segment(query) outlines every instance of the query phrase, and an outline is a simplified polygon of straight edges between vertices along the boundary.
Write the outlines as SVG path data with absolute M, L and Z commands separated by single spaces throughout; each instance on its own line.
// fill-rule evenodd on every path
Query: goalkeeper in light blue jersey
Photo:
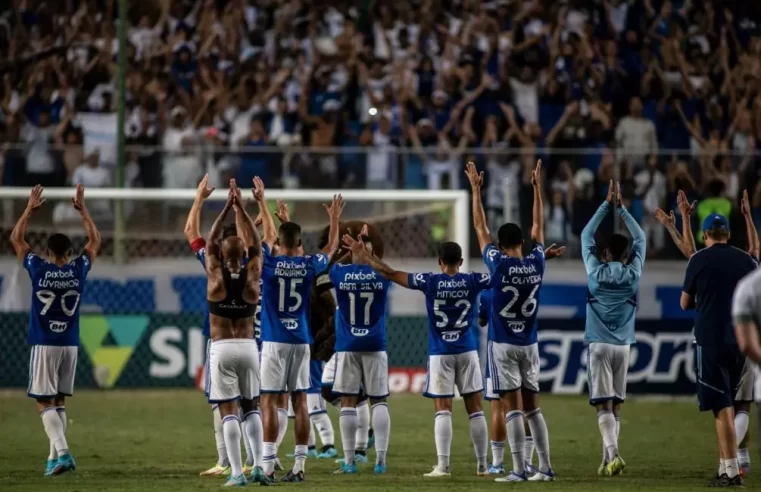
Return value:
M 588 380 L 590 404 L 596 406 L 598 423 L 603 440 L 603 461 L 598 470 L 598 475 L 619 475 L 626 465 L 618 452 L 618 438 L 620 427 L 620 407 L 625 398 L 630 346 L 635 343 L 635 320 L 639 283 L 645 258 L 646 244 L 645 234 L 637 222 L 621 204 L 620 185 L 614 186 L 611 179 L 606 201 L 599 208 L 581 233 L 582 253 L 588 280 L 585 335 L 584 340 L 588 347 Z M 594 237 L 597 229 L 610 210 L 617 210 L 632 237 L 632 245 L 630 251 L 628 239 L 620 234 L 612 234 L 608 239 L 605 249 L 598 254 Z

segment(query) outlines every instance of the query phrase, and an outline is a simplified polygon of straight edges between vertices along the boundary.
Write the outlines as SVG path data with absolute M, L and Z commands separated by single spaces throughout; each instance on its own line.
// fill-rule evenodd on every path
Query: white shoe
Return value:
M 515 473 L 513 470 L 507 476 L 501 477 L 495 479 L 495 482 L 502 482 L 500 483 L 509 482 L 523 482 L 527 481 L 525 474 L 520 475 Z
M 424 477 L 433 478 L 446 477 L 450 477 L 451 475 L 449 471 L 440 471 L 437 466 L 434 466 L 432 471 L 428 473 L 423 475 Z
M 528 481 L 554 481 L 555 477 L 554 472 L 550 469 L 547 473 L 543 472 L 539 470 L 536 470 L 535 474 L 528 479 Z

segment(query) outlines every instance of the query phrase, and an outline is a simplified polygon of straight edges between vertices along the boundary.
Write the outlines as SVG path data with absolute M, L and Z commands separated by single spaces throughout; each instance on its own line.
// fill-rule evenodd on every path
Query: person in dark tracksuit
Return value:
M 742 278 L 756 269 L 756 263 L 749 254 L 728 244 L 730 233 L 728 219 L 722 215 L 712 214 L 703 221 L 702 228 L 706 248 L 695 253 L 689 260 L 680 301 L 683 310 L 696 309 L 695 324 L 697 392 L 701 412 L 711 410 L 714 414 L 720 457 L 719 472 L 712 482 L 712 486 L 731 486 L 742 485 L 743 479 L 739 472 L 735 431 L 733 401 L 745 363 L 745 357 L 738 348 L 731 316 L 732 298 L 736 286 Z

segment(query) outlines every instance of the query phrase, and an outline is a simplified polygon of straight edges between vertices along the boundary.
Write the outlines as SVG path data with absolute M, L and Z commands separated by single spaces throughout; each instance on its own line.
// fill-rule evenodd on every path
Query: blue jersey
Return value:
M 260 294 L 257 305 L 254 320 L 254 338 L 260 345 L 261 333 L 261 312 L 262 298 Z M 210 337 L 210 325 L 208 307 L 208 303 L 206 303 L 204 325 L 203 324 L 202 334 L 207 337 Z M 196 258 L 197 258 L 205 270 L 206 268 L 206 248 L 202 248 L 195 252 Z M 261 291 L 261 279 L 260 281 L 260 293 Z
M 491 275 L 476 273 L 459 273 L 453 276 L 442 273 L 419 273 L 408 275 L 408 284 L 410 288 L 424 292 L 428 317 L 428 337 L 429 355 L 439 355 L 458 354 L 477 350 L 476 329 L 479 294 L 491 286 Z
M 28 343 L 32 345 L 79 346 L 79 312 L 80 300 L 84 290 L 84 284 L 91 267 L 91 261 L 85 253 L 61 267 L 48 262 L 31 252 L 25 257 L 24 267 L 29 274 L 32 284 L 32 297 Z
M 537 343 L 536 317 L 538 308 L 538 295 L 545 268 L 544 246 L 538 243 L 529 255 L 522 258 L 505 256 L 495 245 L 488 245 L 483 252 L 483 258 L 492 277 L 492 306 L 489 318 L 488 341 L 524 346 Z
M 310 299 L 313 279 L 327 268 L 328 258 L 325 254 L 319 253 L 315 255 L 291 257 L 285 256 L 273 256 L 268 245 L 263 244 L 262 290 L 261 294 L 262 304 L 261 318 L 262 328 L 261 341 L 297 344 L 310 344 L 312 340 L 309 327 Z
M 330 271 L 330 279 L 335 288 L 338 311 L 336 318 L 336 352 L 377 352 L 386 350 L 386 310 L 390 281 L 380 276 L 368 265 L 345 265 L 335 264 Z
M 479 305 L 478 318 L 485 320 L 488 325 L 488 323 L 491 310 L 492 300 L 492 290 L 486 290 L 481 293 L 479 299 Z

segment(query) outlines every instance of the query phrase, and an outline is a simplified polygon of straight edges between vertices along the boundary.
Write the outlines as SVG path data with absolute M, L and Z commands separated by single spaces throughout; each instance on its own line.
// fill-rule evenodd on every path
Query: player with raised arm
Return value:
M 487 463 L 488 433 L 486 421 L 482 407 L 483 383 L 477 349 L 476 321 L 478 310 L 478 297 L 481 292 L 490 288 L 491 278 L 489 274 L 459 272 L 463 261 L 461 247 L 455 242 L 444 242 L 439 246 L 438 263 L 442 273 L 408 273 L 395 270 L 379 259 L 367 253 L 361 243 L 348 238 L 344 241 L 353 247 L 352 254 L 360 255 L 373 270 L 389 280 L 405 288 L 422 291 L 425 295 L 428 318 L 428 348 L 429 352 L 428 371 L 423 395 L 434 400 L 434 434 L 438 459 L 437 465 L 425 477 L 450 477 L 449 459 L 453 434 L 452 425 L 452 407 L 456 388 L 463 397 L 470 424 L 470 433 L 476 456 L 478 477 L 488 475 Z
M 646 254 L 646 239 L 643 230 L 621 203 L 620 186 L 611 180 L 606 201 L 600 206 L 581 233 L 582 253 L 588 281 L 588 290 L 584 341 L 588 346 L 588 373 L 589 401 L 597 410 L 597 421 L 602 436 L 605 453 L 597 475 L 619 475 L 623 470 L 626 464 L 619 454 L 620 412 L 621 404 L 625 401 L 630 348 L 635 342 L 635 320 L 639 285 Z M 632 237 L 631 251 L 627 238 L 620 234 L 612 234 L 607 240 L 605 249 L 598 252 L 595 241 L 595 232 L 610 210 L 617 210 Z
M 505 415 L 499 395 L 495 393 L 489 364 L 485 364 L 485 377 L 484 400 L 489 401 L 491 409 L 491 421 L 489 426 L 492 456 L 492 462 L 488 469 L 490 475 L 505 474 L 504 463 L 504 447 L 507 433 L 505 419 Z M 527 421 L 524 426 L 526 437 L 524 444 L 524 454 L 526 473 L 533 475 L 537 472 L 533 464 L 533 459 L 535 452 L 534 442 Z M 479 298 L 478 320 L 480 327 L 488 327 L 492 301 L 492 290 L 487 290 L 482 292 Z M 563 255 L 566 250 L 565 246 L 559 246 L 552 244 L 545 251 L 545 259 L 549 260 Z
M 50 443 L 50 452 L 46 466 L 45 476 L 52 476 L 75 470 L 76 464 L 70 452 L 65 434 L 67 421 L 65 399 L 73 394 L 79 342 L 79 307 L 87 276 L 100 249 L 101 237 L 85 205 L 83 185 L 77 186 L 73 206 L 80 213 L 88 240 L 83 253 L 72 260 L 72 241 L 64 234 L 53 234 L 48 237 L 46 259 L 36 255 L 25 239 L 27 224 L 33 212 L 45 204 L 42 198 L 43 188 L 37 184 L 33 189 L 26 207 L 11 233 L 10 240 L 18 259 L 22 261 L 32 283 L 32 298 L 28 342 L 31 347 L 28 396 L 35 399 L 37 408 Z
M 756 375 L 751 363 L 746 362 L 741 374 L 739 385 L 735 391 L 734 400 L 734 417 L 736 440 L 738 444 L 737 455 L 740 473 L 746 476 L 750 471 L 751 462 L 748 447 L 749 436 L 750 403 L 761 395 L 754 395 Z M 659 208 L 656 212 L 656 218 L 668 231 L 680 251 L 689 260 L 696 252 L 696 247 L 690 224 L 690 218 L 696 207 L 697 202 L 689 203 L 685 194 L 680 191 L 677 196 L 677 204 L 683 219 L 682 227 L 683 235 L 678 232 L 675 226 L 675 218 L 672 210 L 669 215 Z M 761 246 L 753 219 L 747 190 L 744 190 L 741 202 L 741 211 L 746 226 L 747 248 L 748 254 L 758 262 Z
M 207 244 L 201 233 L 201 212 L 204 202 L 216 188 L 209 187 L 209 178 L 208 174 L 203 177 L 198 186 L 196 196 L 190 210 L 184 231 L 185 237 L 199 262 L 206 271 Z M 218 476 L 230 474 L 230 467 L 224 438 L 222 421 L 217 404 L 211 404 L 212 409 L 215 441 L 218 454 L 217 463 L 212 467 L 204 471 L 200 472 L 200 476 Z M 261 466 L 262 447 L 261 442 L 262 430 L 261 417 L 258 410 L 250 418 L 241 422 L 244 428 L 249 425 L 253 426 L 253 431 L 259 436 L 253 449 L 248 439 L 244 439 L 245 448 L 247 453 L 244 469 L 246 475 L 257 466 Z M 206 309 L 202 333 L 207 339 L 207 347 L 205 363 L 205 395 L 208 400 L 210 383 L 209 356 L 209 351 L 211 344 L 209 317 L 208 309 Z M 241 225 L 243 217 L 235 208 L 235 223 L 224 225 L 222 231 L 222 240 L 238 235 L 238 230 L 246 229 Z M 257 306 L 254 329 L 254 336 L 258 344 L 260 335 L 260 325 L 261 299 Z
M 387 453 L 390 434 L 390 417 L 386 400 L 389 394 L 388 379 L 388 362 L 386 348 L 386 312 L 390 282 L 376 273 L 367 262 L 367 248 L 372 249 L 372 243 L 365 237 L 357 242 L 348 234 L 343 237 L 344 244 L 351 248 L 351 264 L 337 263 L 330 268 L 330 281 L 334 286 L 338 308 L 336 322 L 336 366 L 333 390 L 341 396 L 341 409 L 339 421 L 344 453 L 344 460 L 336 474 L 357 474 L 354 452 L 357 427 L 357 404 L 362 388 L 368 397 L 372 408 L 372 425 L 375 431 L 376 459 L 375 474 L 384 474 L 387 469 Z
M 282 480 L 286 482 L 304 482 L 304 467 L 307 456 L 310 424 L 306 403 L 306 391 L 310 386 L 309 362 L 311 337 L 308 319 L 309 301 L 314 277 L 327 268 L 330 254 L 336 250 L 338 242 L 339 221 L 344 205 L 341 195 L 335 195 L 331 205 L 324 205 L 330 217 L 331 237 L 323 252 L 313 255 L 304 256 L 301 244 L 301 227 L 292 222 L 283 223 L 277 230 L 264 198 L 264 184 L 257 176 L 254 181 L 254 195 L 259 205 L 263 220 L 262 325 L 262 402 L 264 421 L 264 469 L 269 482 L 274 482 L 274 473 L 278 427 L 277 418 L 277 398 L 284 393 L 290 393 L 295 415 L 295 466 Z M 277 257 L 272 251 L 277 243 Z
M 241 486 L 247 483 L 240 451 L 241 429 L 241 412 L 244 421 L 251 419 L 256 411 L 260 387 L 259 357 L 254 336 L 254 319 L 259 296 L 261 269 L 261 242 L 253 221 L 243 207 L 235 180 L 231 180 L 227 203 L 209 231 L 206 262 L 207 272 L 207 294 L 212 344 L 209 351 L 210 387 L 208 401 L 218 406 L 223 425 L 223 431 L 231 472 L 225 486 Z M 233 235 L 221 241 L 222 224 L 233 207 L 241 217 L 240 237 Z M 247 440 L 253 441 L 259 438 L 253 431 L 253 425 L 244 426 Z M 257 467 L 252 478 L 260 482 L 265 479 L 261 469 Z
M 483 258 L 492 277 L 492 304 L 489 320 L 488 340 L 489 344 L 487 357 L 495 393 L 499 394 L 506 416 L 507 434 L 513 461 L 513 469 L 507 476 L 494 479 L 500 482 L 551 481 L 555 476 L 550 463 L 548 430 L 538 402 L 540 361 L 538 351 L 536 314 L 538 306 L 538 296 L 545 268 L 544 233 L 544 213 L 541 192 L 541 160 L 531 174 L 534 193 L 531 237 L 536 244 L 529 255 L 524 256 L 522 231 L 518 225 L 511 223 L 503 224 L 498 231 L 499 247 L 493 246 L 481 198 L 483 172 L 478 173 L 473 162 L 468 163 L 466 174 L 471 185 L 474 224 Z M 528 421 L 539 458 L 539 469 L 530 479 L 526 477 L 524 450 L 525 441 L 524 414 Z

